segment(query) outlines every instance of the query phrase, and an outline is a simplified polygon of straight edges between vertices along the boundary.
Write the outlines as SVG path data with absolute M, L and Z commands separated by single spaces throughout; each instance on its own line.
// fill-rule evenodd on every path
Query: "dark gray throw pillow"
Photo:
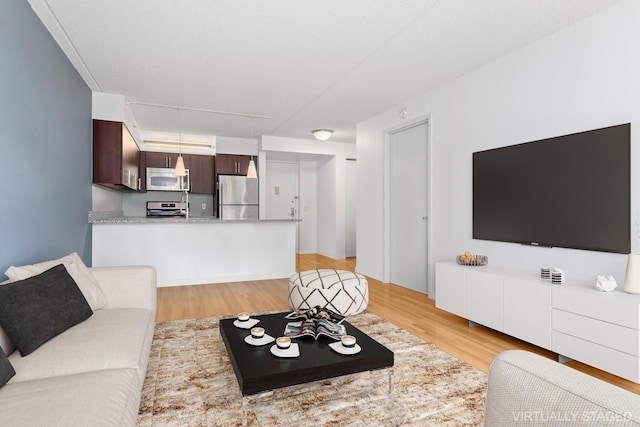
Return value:
M 6 384 L 16 373 L 13 367 L 10 363 L 1 347 L 0 350 L 0 388 Z
M 44 343 L 73 326 L 89 318 L 93 313 L 82 293 L 64 266 L 60 264 L 42 273 L 20 281 L 13 282 L 0 286 L 0 324 L 23 357 L 31 353 Z

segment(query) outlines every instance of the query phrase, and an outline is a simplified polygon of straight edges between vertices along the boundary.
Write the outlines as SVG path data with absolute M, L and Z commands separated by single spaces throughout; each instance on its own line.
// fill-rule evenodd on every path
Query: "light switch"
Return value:
M 206 203 L 203 202 L 201 205 L 201 209 L 204 210 L 206 209 Z
M 279 186 L 276 186 L 275 185 L 274 190 L 275 195 L 279 195 Z

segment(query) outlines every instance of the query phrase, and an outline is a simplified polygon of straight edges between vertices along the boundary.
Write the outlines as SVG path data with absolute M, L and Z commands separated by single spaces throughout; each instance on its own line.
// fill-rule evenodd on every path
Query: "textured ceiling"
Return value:
M 355 127 L 357 123 L 588 16 L 616 1 L 611 0 L 211 0 L 29 0 L 33 8 L 93 91 L 123 94 L 129 102 L 140 130 L 194 133 L 236 137 L 251 137 L 263 134 L 299 138 L 311 138 L 310 130 L 318 128 L 335 129 L 333 140 L 355 142 Z M 268 119 L 227 115 L 145 106 L 137 102 L 232 112 L 272 117 Z

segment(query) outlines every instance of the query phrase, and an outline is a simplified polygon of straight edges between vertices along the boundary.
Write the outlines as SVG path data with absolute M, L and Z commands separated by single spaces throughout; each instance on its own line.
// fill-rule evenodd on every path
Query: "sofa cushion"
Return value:
M 17 374 L 10 383 L 49 377 L 67 375 L 105 369 L 132 368 L 138 372 L 141 379 L 144 379 L 155 323 L 154 316 L 150 310 L 132 308 L 106 309 L 95 312 L 90 318 L 52 339 L 26 358 L 15 352 L 8 357 Z
M 56 377 L 17 383 L 9 383 L 0 390 L 0 426 L 135 426 L 142 387 L 134 369 L 120 369 L 93 372 L 62 377 Z
M 0 351 L 0 389 L 15 375 L 15 371 L 13 367 L 10 363 L 3 351 Z
M 15 347 L 4 330 L 0 324 L 0 350 L 3 350 L 5 355 L 8 355 L 12 353 L 15 349 Z M 9 280 L 1 282 L 0 283 L 1 286 L 10 282 Z
M 543 425 L 640 426 L 640 397 L 636 394 L 534 353 L 522 350 L 507 350 L 495 356 L 490 364 L 484 416 L 484 426 L 536 426 Z
M 98 283 L 77 253 L 74 253 L 56 260 L 48 261 L 36 264 L 17 267 L 12 265 L 5 271 L 5 275 L 12 281 L 22 280 L 41 273 L 59 264 L 63 264 L 82 292 L 93 311 L 104 308 L 108 302 Z
M 12 353 L 15 349 L 15 347 L 8 336 L 0 324 L 0 351 L 1 351 L 6 355 L 8 355 Z
M 23 356 L 28 355 L 44 343 L 73 326 L 89 318 L 93 312 L 76 284 L 63 265 L 57 265 L 49 270 L 32 277 L 0 286 L 0 323 L 13 343 Z

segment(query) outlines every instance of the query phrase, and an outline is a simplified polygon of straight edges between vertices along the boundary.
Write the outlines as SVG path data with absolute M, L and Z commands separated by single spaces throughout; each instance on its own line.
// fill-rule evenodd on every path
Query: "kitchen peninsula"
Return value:
M 221 220 L 215 217 L 165 218 L 154 218 L 123 216 L 122 212 L 89 212 L 89 221 L 92 225 L 92 266 L 131 265 L 151 265 L 156 268 L 159 287 L 283 278 L 288 277 L 296 271 L 295 259 L 297 228 L 297 220 Z

